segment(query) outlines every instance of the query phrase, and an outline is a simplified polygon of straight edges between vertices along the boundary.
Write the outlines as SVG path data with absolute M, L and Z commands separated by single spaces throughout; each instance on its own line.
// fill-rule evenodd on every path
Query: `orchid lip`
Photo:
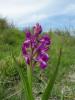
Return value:
M 47 63 L 45 61 L 41 60 L 40 61 L 40 67 L 43 69 L 47 67 Z

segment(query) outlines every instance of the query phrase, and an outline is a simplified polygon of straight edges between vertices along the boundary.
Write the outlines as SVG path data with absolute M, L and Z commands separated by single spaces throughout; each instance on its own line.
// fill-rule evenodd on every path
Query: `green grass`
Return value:
M 69 35 L 62 35 L 62 33 L 59 35 L 58 35 L 54 33 L 48 33 L 50 34 L 52 43 L 49 52 L 50 60 L 49 60 L 47 69 L 43 72 L 42 73 L 43 76 L 41 82 L 42 80 L 42 85 L 41 87 L 40 84 L 40 79 L 39 75 L 40 73 L 40 69 L 37 65 L 33 74 L 34 76 L 33 80 L 35 84 L 33 84 L 34 88 L 34 94 L 36 97 L 40 95 L 40 91 L 41 92 L 43 88 L 46 83 L 47 79 L 53 74 L 55 67 L 57 63 L 59 51 L 60 47 L 63 46 L 62 52 L 62 56 L 61 61 L 59 72 L 56 82 L 51 95 L 52 100 L 54 99 L 52 98 L 58 98 L 55 100 L 60 100 L 62 93 L 63 90 L 64 92 L 64 100 L 74 100 L 75 96 L 75 80 L 74 82 L 70 81 L 73 79 L 69 78 L 69 74 L 71 76 L 73 73 L 74 75 L 75 67 L 75 37 L 73 37 Z M 21 47 L 25 37 L 25 34 L 17 29 L 6 29 L 2 32 L 0 32 L 0 100 L 23 100 L 23 91 L 21 87 L 22 87 L 20 82 L 20 78 L 18 73 L 14 62 L 12 56 L 12 51 L 15 56 L 16 56 L 16 60 L 17 59 L 19 64 L 25 69 L 26 68 L 23 57 L 22 58 Z M 40 89 L 38 91 L 39 85 L 40 87 Z

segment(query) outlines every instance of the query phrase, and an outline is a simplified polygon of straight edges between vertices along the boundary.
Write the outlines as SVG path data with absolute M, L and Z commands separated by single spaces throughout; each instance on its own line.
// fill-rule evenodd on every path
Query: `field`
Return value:
M 37 97 L 37 98 L 41 95 L 42 95 L 43 88 L 46 83 L 47 79 L 49 79 L 53 73 L 57 63 L 59 54 L 60 47 L 62 47 L 62 53 L 60 67 L 57 79 L 56 80 L 50 99 L 51 100 L 60 100 L 60 99 L 62 95 L 64 96 L 64 100 L 75 100 L 75 37 L 73 36 L 72 36 L 66 32 L 64 33 L 60 31 L 60 33 L 58 34 L 53 32 L 49 32 L 50 38 L 51 36 L 51 42 L 52 40 L 51 46 L 49 52 L 50 59 L 48 63 L 48 67 L 43 71 L 40 71 L 40 69 L 37 65 L 35 68 L 35 70 L 33 74 L 34 78 L 33 79 L 33 89 L 35 97 Z M 23 100 L 23 94 L 22 85 L 20 79 L 15 63 L 13 59 L 12 54 L 13 52 L 13 54 L 16 58 L 20 66 L 26 70 L 26 67 L 25 62 L 22 56 L 22 52 L 21 50 L 22 44 L 25 38 L 25 33 L 17 29 L 12 27 L 13 28 L 8 28 L 1 30 L 0 31 L 0 100 Z M 41 80 L 40 73 L 41 72 L 42 72 L 42 78 Z M 42 85 L 39 84 L 41 83 Z M 39 98 L 38 100 L 40 100 Z

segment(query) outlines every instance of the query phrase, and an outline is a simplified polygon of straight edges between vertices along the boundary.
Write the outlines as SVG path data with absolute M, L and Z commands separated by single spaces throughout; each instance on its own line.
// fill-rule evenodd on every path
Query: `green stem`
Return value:
M 29 66 L 27 66 L 27 73 L 28 83 L 31 90 L 32 90 L 32 74 L 31 67 Z
M 27 66 L 27 76 L 29 87 L 29 94 L 31 95 L 28 95 L 32 98 L 29 100 L 34 100 L 32 90 L 32 70 L 31 66 Z

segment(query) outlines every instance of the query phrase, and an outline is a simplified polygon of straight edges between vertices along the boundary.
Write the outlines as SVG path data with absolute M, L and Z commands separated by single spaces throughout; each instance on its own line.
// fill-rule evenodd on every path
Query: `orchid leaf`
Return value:
M 34 100 L 31 98 L 33 98 L 31 94 L 31 91 L 29 90 L 31 90 L 29 85 L 27 77 L 25 76 L 25 72 L 23 68 L 21 68 L 21 67 L 18 63 L 14 56 L 13 56 L 16 66 L 17 70 L 19 73 L 21 80 L 24 91 L 25 96 L 24 94 L 25 98 L 25 100 Z
M 42 99 L 40 100 L 48 100 L 51 94 L 54 84 L 58 74 L 60 62 L 61 60 L 61 51 L 62 49 L 60 47 L 60 51 L 57 64 L 56 68 L 53 74 L 53 75 L 49 81 L 45 90 L 42 96 Z

